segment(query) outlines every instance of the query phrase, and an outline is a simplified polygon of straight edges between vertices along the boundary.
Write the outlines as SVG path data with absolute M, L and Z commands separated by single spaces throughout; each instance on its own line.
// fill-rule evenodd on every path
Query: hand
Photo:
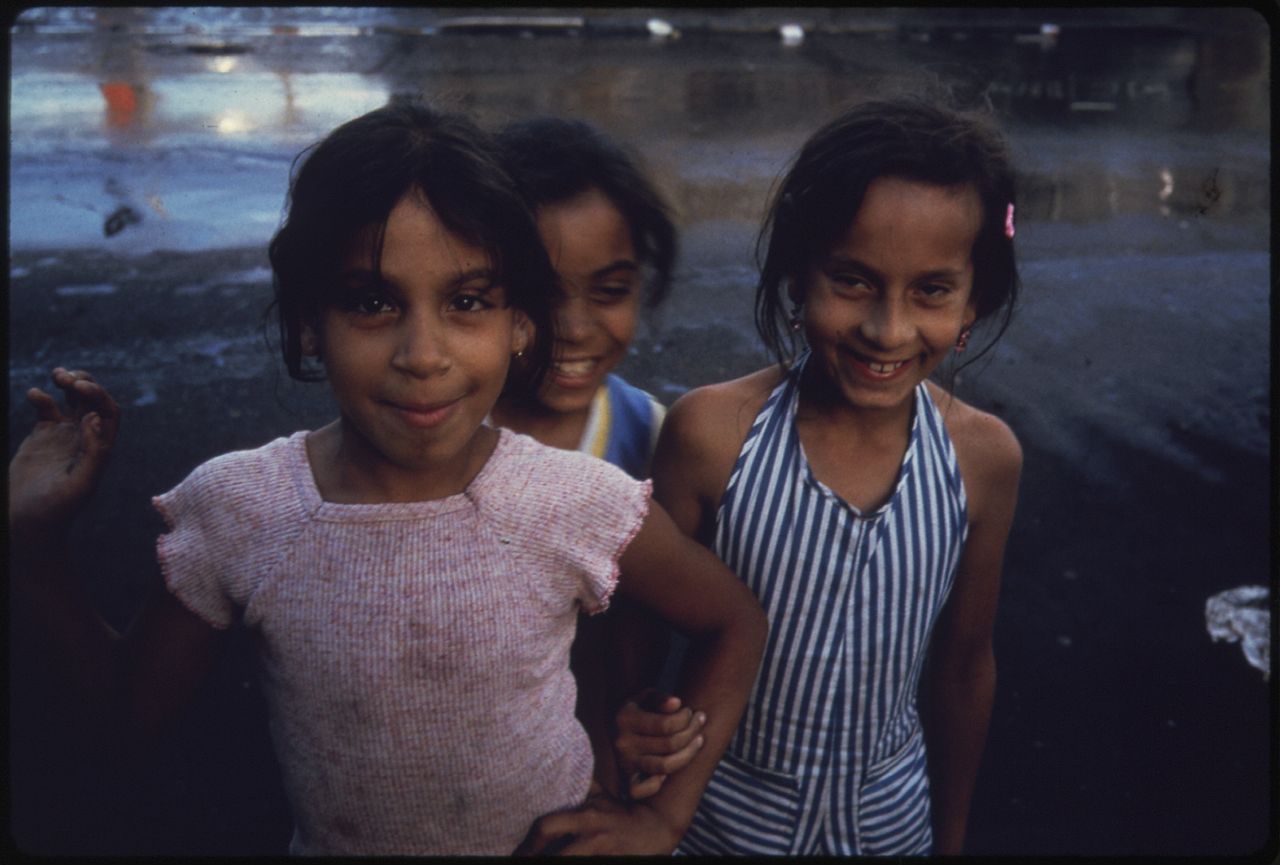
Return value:
M 535 821 L 528 834 L 512 855 L 670 855 L 683 834 L 667 818 L 649 804 L 641 802 L 622 803 L 603 792 L 599 785 L 593 782 L 588 799 L 577 809 L 546 815 Z
M 62 411 L 53 397 L 36 387 L 28 391 L 27 398 L 35 410 L 37 423 L 11 460 L 9 471 L 9 522 L 12 538 L 59 531 L 64 528 L 93 490 L 104 468 L 118 431 L 119 410 L 114 400 L 86 371 L 71 371 L 58 367 L 53 370 L 54 384 L 62 390 L 66 408 Z
M 700 733 L 706 721 L 706 714 L 683 707 L 678 697 L 649 689 L 628 701 L 616 715 L 618 734 L 614 744 L 620 769 L 627 779 L 629 796 L 634 800 L 648 798 L 660 790 L 668 776 L 688 765 L 704 744 L 704 737 Z

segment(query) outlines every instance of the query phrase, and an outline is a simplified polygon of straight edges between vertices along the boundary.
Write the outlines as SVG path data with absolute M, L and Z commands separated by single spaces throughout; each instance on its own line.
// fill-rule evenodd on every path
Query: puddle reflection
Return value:
M 1230 160 L 1193 135 L 1246 136 L 1269 128 L 1268 49 L 1263 21 L 1197 29 L 1072 20 L 1065 24 L 959 25 L 917 12 L 899 21 L 825 9 L 801 40 L 762 36 L 758 20 L 738 37 L 686 34 L 680 39 L 590 37 L 581 18 L 565 18 L 557 28 L 492 31 L 492 20 L 423 10 L 113 9 L 28 10 L 13 29 L 11 196 L 15 246 L 102 242 L 45 219 L 62 204 L 107 215 L 124 205 L 147 217 L 163 212 L 197 230 L 182 243 L 171 230 L 164 241 L 193 249 L 223 241 L 256 245 L 262 237 L 226 229 L 238 222 L 258 233 L 261 218 L 242 219 L 240 204 L 268 192 L 282 201 L 285 174 L 274 171 L 331 127 L 400 95 L 421 96 L 492 126 L 541 113 L 583 117 L 638 147 L 674 200 L 685 228 L 702 220 L 756 220 L 784 160 L 817 124 L 849 102 L 901 92 L 950 92 L 973 104 L 989 101 L 1007 126 L 1025 172 L 1023 211 L 1028 219 L 1103 220 L 1124 212 L 1176 216 L 1213 208 L 1217 214 L 1265 214 L 1270 153 L 1261 146 Z M 113 198 L 102 178 L 148 176 L 160 207 L 142 208 Z M 227 149 L 267 161 L 260 171 L 226 171 Z M 181 200 L 202 201 L 202 213 L 179 213 Z M 603 21 L 622 34 L 626 9 Z M 160 180 L 154 164 L 167 156 L 172 164 Z M 201 221 L 223 225 L 220 231 L 198 230 Z

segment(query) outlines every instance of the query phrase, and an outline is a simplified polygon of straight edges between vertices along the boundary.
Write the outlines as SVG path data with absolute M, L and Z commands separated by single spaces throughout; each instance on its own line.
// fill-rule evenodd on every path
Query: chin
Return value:
M 569 393 L 557 388 L 550 392 L 544 391 L 539 397 L 540 404 L 548 411 L 561 414 L 572 414 L 588 410 L 599 388 L 598 386 Z

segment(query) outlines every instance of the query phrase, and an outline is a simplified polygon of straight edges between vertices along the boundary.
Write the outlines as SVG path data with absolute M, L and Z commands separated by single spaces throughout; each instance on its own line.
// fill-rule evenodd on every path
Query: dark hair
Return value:
M 783 364 L 795 353 L 785 305 L 788 281 L 801 279 L 814 258 L 825 254 L 854 220 L 870 182 L 886 175 L 942 186 L 972 185 L 982 203 L 982 223 L 973 250 L 974 275 L 973 294 L 978 322 L 1000 313 L 998 330 L 986 346 L 969 358 L 968 363 L 989 349 L 1007 328 L 1018 291 L 1018 277 L 1012 239 L 1005 236 L 1006 209 L 1015 202 L 1014 174 L 1003 136 L 983 119 L 910 98 L 866 103 L 855 106 L 820 129 L 805 143 L 777 190 L 757 241 L 757 259 L 763 258 L 756 296 L 756 327 L 765 344 Z
M 534 391 L 550 363 L 555 277 L 530 211 L 503 165 L 494 140 L 462 116 L 441 113 L 411 101 L 397 101 L 343 124 L 312 148 L 291 181 L 285 221 L 270 243 L 269 250 L 283 358 L 292 378 L 319 381 L 324 373 L 304 367 L 301 339 L 303 325 L 313 324 L 326 306 L 336 301 L 342 261 L 359 233 L 372 227 L 376 231 L 373 256 L 377 267 L 388 214 L 407 192 L 418 190 L 447 229 L 488 254 L 509 303 L 529 317 L 535 332 L 524 363 L 512 365 L 515 386 Z
M 586 122 L 549 117 L 518 122 L 508 126 L 496 135 L 505 155 L 506 164 L 520 186 L 531 208 L 564 202 L 597 187 L 619 211 L 628 224 L 638 260 L 651 269 L 645 299 L 650 308 L 658 305 L 669 292 L 678 243 L 667 205 L 638 166 L 638 161 L 610 139 Z

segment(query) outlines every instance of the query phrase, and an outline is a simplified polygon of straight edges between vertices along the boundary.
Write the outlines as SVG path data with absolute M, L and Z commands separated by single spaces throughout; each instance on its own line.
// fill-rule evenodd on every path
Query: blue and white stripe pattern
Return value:
M 863 514 L 813 477 L 794 424 L 803 357 L 761 408 L 736 462 L 717 515 L 714 551 L 755 591 L 771 622 L 763 664 L 744 717 L 677 852 L 690 854 L 893 855 L 928 854 L 931 847 L 929 789 L 916 694 L 932 626 L 949 592 L 967 531 L 966 498 L 951 441 L 924 383 L 917 387 L 910 440 L 893 495 L 879 510 Z

